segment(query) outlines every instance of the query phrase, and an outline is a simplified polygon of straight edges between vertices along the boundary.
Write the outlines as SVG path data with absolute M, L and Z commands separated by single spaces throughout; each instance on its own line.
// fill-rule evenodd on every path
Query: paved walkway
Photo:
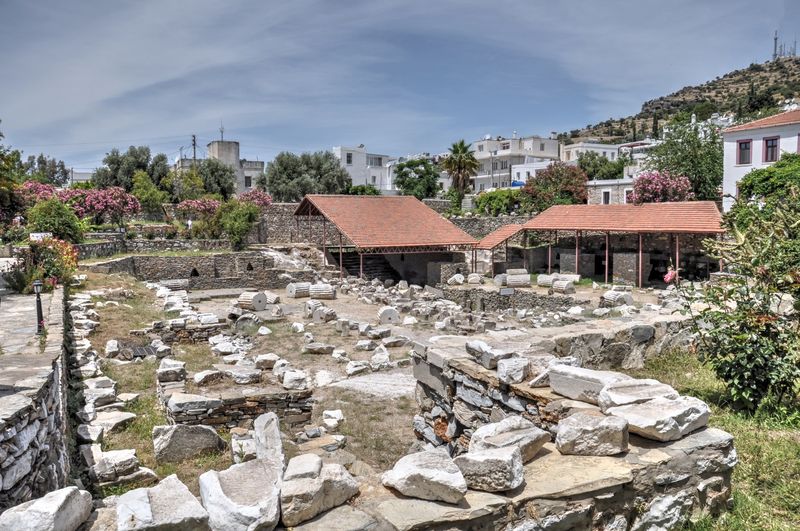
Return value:
M 0 345 L 0 349 L 4 355 L 26 352 L 39 353 L 39 340 L 36 334 L 36 308 L 35 295 L 15 295 L 0 295 Z M 41 295 L 44 321 L 47 322 L 51 296 L 50 292 Z

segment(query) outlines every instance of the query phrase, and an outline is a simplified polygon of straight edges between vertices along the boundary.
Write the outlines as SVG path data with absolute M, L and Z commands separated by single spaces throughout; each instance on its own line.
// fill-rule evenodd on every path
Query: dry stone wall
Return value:
M 64 311 L 65 305 L 64 290 L 58 287 L 53 294 L 46 319 L 47 335 L 41 351 L 0 355 L 0 463 L 0 511 L 66 486 L 70 468 L 68 441 L 70 437 L 66 411 L 67 401 L 66 359 L 72 343 L 69 320 Z
M 76 245 L 79 260 L 107 257 L 123 253 L 144 253 L 173 251 L 190 251 L 229 250 L 230 246 L 229 240 L 158 240 L 136 239 L 129 240 L 121 239 L 113 239 L 106 241 L 80 244 Z

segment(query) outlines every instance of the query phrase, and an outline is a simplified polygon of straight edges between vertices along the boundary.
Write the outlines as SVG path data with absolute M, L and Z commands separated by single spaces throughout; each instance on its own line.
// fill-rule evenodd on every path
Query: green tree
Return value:
M 158 189 L 150 177 L 146 172 L 140 170 L 134 173 L 132 194 L 138 199 L 143 211 L 149 215 L 163 214 L 163 205 L 168 199 L 168 194 Z
M 319 193 L 330 194 L 344 194 L 351 187 L 352 181 L 349 175 L 332 153 L 328 152 L 305 153 L 299 156 L 289 152 L 281 152 L 267 166 L 265 174 L 257 179 L 256 183 L 259 188 L 270 193 L 276 202 L 295 202 L 300 200 L 307 194 Z
M 624 167 L 630 162 L 630 158 L 626 154 L 621 154 L 612 161 L 596 152 L 585 152 L 578 155 L 578 165 L 584 172 L 589 180 L 621 179 L 624 175 Z
M 370 184 L 360 185 L 352 186 L 348 189 L 347 194 L 350 195 L 370 195 L 375 196 L 380 195 L 380 191 L 374 186 Z
M 253 225 L 258 219 L 261 210 L 254 204 L 240 202 L 234 199 L 223 204 L 219 209 L 216 215 L 223 230 L 228 237 L 234 250 L 242 250 L 246 245 L 247 236 Z
M 78 244 L 83 238 L 80 221 L 72 209 L 56 197 L 44 201 L 40 201 L 28 211 L 28 226 L 31 232 L 51 232 L 56 238 Z
M 651 136 L 651 137 L 655 139 L 659 138 L 659 121 L 658 114 L 654 113 L 652 117 Z
M 8 221 L 16 209 L 13 191 L 17 184 L 21 182 L 23 171 L 22 172 L 21 152 L 17 150 L 13 150 L 0 143 L 0 222 Z M 0 130 L 0 141 L 5 137 Z
M 516 210 L 520 203 L 521 194 L 520 190 L 504 189 L 501 189 L 489 192 L 483 192 L 478 195 L 476 200 L 475 209 L 477 212 L 497 216 L 500 214 L 508 214 Z
M 169 170 L 166 155 L 159 154 L 152 158 L 150 148 L 146 146 L 130 146 L 126 152 L 122 153 L 116 148 L 112 149 L 103 159 L 103 166 L 96 170 L 92 179 L 97 188 L 105 188 L 115 186 L 123 187 L 129 193 L 133 186 L 133 176 L 136 171 L 146 171 L 153 182 L 159 185 L 166 176 Z
M 537 172 L 536 177 L 529 180 L 522 190 L 526 210 L 537 212 L 542 212 L 551 206 L 567 204 L 578 204 L 585 203 L 587 199 L 586 180 L 586 175 L 579 167 L 568 165 L 560 160 L 551 164 L 543 170 Z
M 198 165 L 197 172 L 203 182 L 203 186 L 206 192 L 210 194 L 219 195 L 224 201 L 230 198 L 235 194 L 236 188 L 236 174 L 234 170 L 219 160 L 210 158 L 201 161 Z
M 42 153 L 37 156 L 29 156 L 23 164 L 23 169 L 26 174 L 27 178 L 59 187 L 63 186 L 69 181 L 70 175 L 70 170 L 66 168 L 64 162 L 47 156 Z
M 693 194 L 697 200 L 718 200 L 720 196 L 720 187 L 722 183 L 723 165 L 723 152 L 722 139 L 716 126 L 701 124 L 680 124 L 672 123 L 664 134 L 662 143 L 650 149 L 645 165 L 648 169 L 675 175 L 685 175 L 691 181 Z
M 738 182 L 738 198 L 728 215 L 732 222 L 744 230 L 756 215 L 760 218 L 768 218 L 775 209 L 776 205 L 781 204 L 789 195 L 792 190 L 800 190 L 800 154 L 788 153 L 782 153 L 781 158 L 772 165 L 750 171 Z
M 457 191 L 459 198 L 463 198 L 464 194 L 471 188 L 471 178 L 476 175 L 480 165 L 471 149 L 471 144 L 468 144 L 462 139 L 457 142 L 453 143 L 449 150 L 449 156 L 443 160 L 442 165 L 443 169 L 447 172 L 451 180 L 451 187 Z
M 196 169 L 192 168 L 176 172 L 171 170 L 161 182 L 161 188 L 167 191 L 173 203 L 178 203 L 185 200 L 198 199 L 205 194 L 203 182 Z
M 412 159 L 396 164 L 394 171 L 394 182 L 403 195 L 412 195 L 420 199 L 434 197 L 439 190 L 439 173 L 437 168 L 433 163 L 426 159 Z

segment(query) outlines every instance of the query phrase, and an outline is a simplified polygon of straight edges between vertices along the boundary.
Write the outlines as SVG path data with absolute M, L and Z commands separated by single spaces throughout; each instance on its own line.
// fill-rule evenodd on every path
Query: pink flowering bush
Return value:
M 36 181 L 27 181 L 17 188 L 15 192 L 19 202 L 25 209 L 31 207 L 38 202 L 49 199 L 56 195 L 56 190 L 54 186 L 47 184 L 40 183 Z
M 272 197 L 268 194 L 258 189 L 254 189 L 238 196 L 238 200 L 242 203 L 248 203 L 256 206 L 262 211 L 271 205 L 272 201 Z
M 125 218 L 140 211 L 141 207 L 137 199 L 120 187 L 108 187 L 110 188 L 85 190 L 75 189 L 62 190 L 58 195 L 59 199 L 68 204 L 80 218 L 91 217 L 97 225 L 106 219 L 122 227 Z
M 215 215 L 221 204 L 219 200 L 204 198 L 206 199 L 186 200 L 181 202 L 176 206 L 176 210 L 185 216 L 203 219 L 209 219 Z
M 666 284 L 670 284 L 675 280 L 677 276 L 677 272 L 670 266 L 667 272 L 664 276 L 663 279 Z
M 694 199 L 691 182 L 687 177 L 678 175 L 673 175 L 667 172 L 650 171 L 643 173 L 634 180 L 634 190 L 631 198 L 634 203 L 638 204 L 645 203 L 668 202 L 688 201 Z

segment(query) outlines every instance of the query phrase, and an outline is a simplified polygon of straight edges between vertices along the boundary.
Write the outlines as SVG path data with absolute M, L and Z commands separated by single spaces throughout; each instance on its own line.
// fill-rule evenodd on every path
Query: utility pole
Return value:
M 193 155 L 192 160 L 193 158 L 192 167 L 194 168 L 196 164 L 196 135 L 192 134 L 192 145 Z
M 221 121 L 220 129 L 219 127 L 220 135 L 220 141 L 224 141 L 224 128 Z
M 773 54 L 772 58 L 774 62 L 775 61 L 777 57 L 778 53 L 778 33 L 776 29 L 774 35 Z

